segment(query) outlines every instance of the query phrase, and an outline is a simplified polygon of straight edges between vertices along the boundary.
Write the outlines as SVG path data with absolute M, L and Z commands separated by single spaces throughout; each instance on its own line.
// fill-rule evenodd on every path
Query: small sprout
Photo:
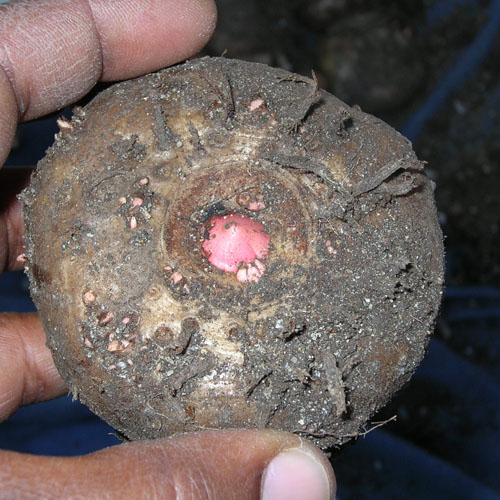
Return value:
M 148 177 L 144 177 L 139 180 L 139 185 L 144 186 L 145 186 L 149 183 L 149 179 Z
M 173 284 L 178 286 L 180 294 L 183 295 L 188 295 L 190 292 L 189 286 L 187 285 L 185 277 L 178 271 L 173 271 L 172 266 L 167 266 L 162 269 L 167 273 L 171 276 L 169 276 L 173 283 Z
M 120 351 L 124 349 L 123 348 L 120 344 L 118 340 L 114 340 L 108 345 L 107 350 L 110 352 Z
M 258 211 L 262 210 L 266 208 L 266 206 L 263 201 L 253 201 L 248 204 L 248 209 L 252 211 Z
M 251 211 L 258 211 L 262 210 L 266 208 L 266 206 L 264 202 L 264 198 L 262 194 L 252 195 L 248 193 L 240 193 L 236 199 L 236 203 L 241 206 Z
M 253 262 L 246 264 L 237 271 L 236 276 L 239 282 L 257 283 L 265 272 L 266 269 L 263 263 L 257 259 Z
M 110 323 L 113 319 L 114 318 L 114 314 L 110 311 L 103 311 L 98 317 L 98 325 L 100 326 L 104 326 Z
M 68 131 L 73 129 L 73 125 L 72 125 L 71 121 L 62 116 L 56 120 L 58 126 L 61 131 Z
M 93 344 L 89 338 L 85 337 L 84 340 L 84 345 L 89 348 L 93 348 Z
M 264 100 L 261 98 L 257 98 L 253 100 L 252 100 L 249 105 L 249 109 L 250 111 L 254 111 L 259 108 L 264 104 Z
M 96 297 L 95 293 L 91 290 L 85 292 L 82 299 L 84 304 L 87 305 L 89 305 L 96 301 Z
M 28 260 L 25 254 L 23 253 L 21 253 L 21 254 L 17 256 L 16 261 L 23 264 L 27 262 Z
M 118 201 L 121 206 L 125 204 L 126 204 L 127 200 L 126 197 L 122 196 L 123 197 L 120 197 Z
M 184 278 L 182 274 L 176 271 L 171 276 L 171 278 L 174 284 L 177 284 L 181 282 Z
M 123 351 L 129 347 L 131 343 L 129 340 L 123 339 L 121 340 L 112 340 L 108 345 L 107 350 L 110 352 L 119 352 Z
M 131 319 L 130 317 L 124 317 L 122 320 L 122 324 L 127 325 L 130 323 Z
M 238 281 L 243 282 L 248 282 L 248 270 L 246 266 L 239 269 L 236 276 Z
M 132 201 L 132 208 L 138 207 L 142 206 L 144 200 L 138 197 L 134 197 Z

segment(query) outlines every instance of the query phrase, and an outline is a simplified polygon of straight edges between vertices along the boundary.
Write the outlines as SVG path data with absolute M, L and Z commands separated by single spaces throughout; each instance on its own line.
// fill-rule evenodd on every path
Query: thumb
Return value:
M 294 435 L 273 431 L 231 431 L 210 431 L 181 435 L 168 439 L 153 441 L 140 441 L 114 446 L 82 457 L 72 458 L 41 457 L 8 452 L 0 452 L 0 470 L 8 470 L 5 475 L 0 474 L 0 489 L 9 498 L 20 493 L 29 498 L 79 498 L 190 499 L 215 499 L 314 500 L 335 498 L 335 478 L 327 458 L 310 443 Z

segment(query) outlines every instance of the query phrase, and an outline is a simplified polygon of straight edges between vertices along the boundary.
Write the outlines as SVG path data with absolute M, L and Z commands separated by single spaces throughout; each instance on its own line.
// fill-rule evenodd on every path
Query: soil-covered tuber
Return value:
M 71 391 L 95 412 L 131 439 L 154 438 L 200 429 L 270 427 L 300 433 L 324 448 L 339 445 L 357 435 L 373 414 L 407 381 L 421 360 L 439 308 L 443 282 L 443 249 L 431 184 L 407 140 L 384 123 L 318 89 L 315 80 L 258 64 L 218 58 L 204 58 L 110 87 L 65 122 L 23 196 L 26 230 L 26 269 L 30 278 L 32 295 L 42 317 L 56 364 Z

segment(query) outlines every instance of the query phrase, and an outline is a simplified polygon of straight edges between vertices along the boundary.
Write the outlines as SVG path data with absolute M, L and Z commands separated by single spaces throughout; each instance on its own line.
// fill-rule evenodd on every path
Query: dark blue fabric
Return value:
M 489 53 L 498 35 L 500 28 L 500 0 L 492 0 L 488 12 L 488 21 L 472 43 L 462 51 L 451 66 L 443 75 L 441 80 L 435 87 L 427 98 L 403 126 L 401 132 L 411 140 L 415 141 L 427 122 L 436 114 L 447 101 L 452 93 L 466 82 L 477 70 Z
M 41 455 L 72 456 L 88 453 L 121 442 L 112 428 L 93 414 L 90 410 L 77 401 L 72 401 L 72 397 L 68 396 L 35 405 L 21 408 L 13 417 L 0 426 L 0 448 Z

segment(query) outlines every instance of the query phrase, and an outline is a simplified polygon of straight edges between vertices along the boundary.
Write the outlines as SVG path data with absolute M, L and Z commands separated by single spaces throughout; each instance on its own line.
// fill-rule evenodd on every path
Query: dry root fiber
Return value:
M 132 439 L 154 438 L 206 428 L 276 427 L 307 436 L 323 448 L 339 445 L 358 434 L 373 414 L 407 381 L 422 358 L 439 308 L 443 281 L 443 246 L 430 184 L 408 141 L 382 122 L 320 90 L 312 79 L 257 64 L 207 57 L 110 87 L 84 108 L 76 109 L 72 121 L 60 121 L 61 130 L 23 195 L 26 229 L 26 257 L 33 298 L 40 312 L 57 367 L 73 393 L 105 420 Z

